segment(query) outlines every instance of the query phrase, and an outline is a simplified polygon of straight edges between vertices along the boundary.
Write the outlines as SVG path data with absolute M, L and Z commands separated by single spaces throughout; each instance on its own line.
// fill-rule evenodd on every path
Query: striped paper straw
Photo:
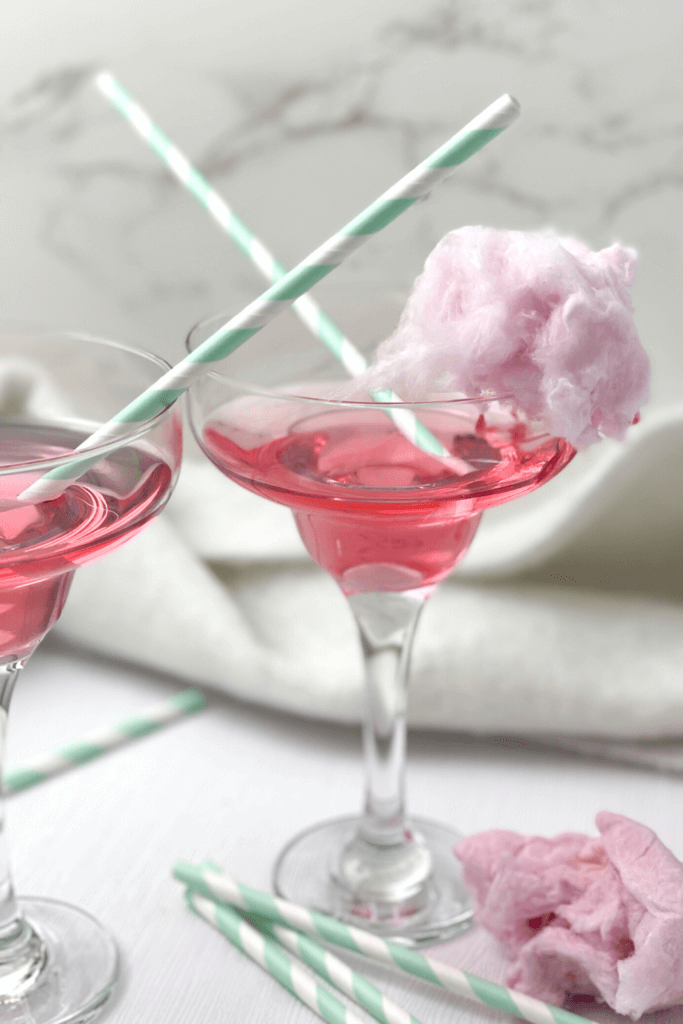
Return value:
M 167 168 L 209 214 L 242 252 L 247 256 L 268 281 L 276 282 L 286 274 L 286 270 L 187 158 L 113 76 L 110 72 L 102 72 L 95 77 L 96 86 L 160 159 Z M 360 352 L 310 295 L 303 295 L 292 304 L 292 308 L 306 327 L 326 346 L 352 376 L 361 375 L 369 366 Z M 399 430 L 418 448 L 443 460 L 457 464 L 453 467 L 463 473 L 469 472 L 470 466 L 452 455 L 410 409 L 385 410 Z M 384 403 L 400 403 L 400 397 L 389 388 L 370 393 L 374 400 Z
M 174 868 L 175 877 L 206 897 L 233 905 L 248 913 L 257 915 L 366 956 L 383 964 L 398 968 L 406 973 L 443 987 L 468 1000 L 488 1005 L 507 1012 L 533 1024 L 588 1024 L 586 1018 L 470 973 L 462 971 L 382 937 L 244 885 L 215 870 L 180 862 Z
M 98 732 L 79 742 L 64 748 L 51 757 L 34 765 L 6 772 L 3 779 L 3 791 L 6 795 L 18 792 L 83 763 L 91 760 L 133 739 L 144 736 L 185 715 L 200 710 L 205 704 L 205 697 L 198 690 L 186 689 L 169 700 L 150 707 L 141 715 L 125 720 L 109 730 Z
M 157 415 L 173 402 L 216 363 L 229 355 L 333 270 L 368 239 L 390 223 L 450 175 L 457 166 L 502 132 L 519 115 L 519 104 L 508 95 L 503 95 L 452 138 L 405 176 L 365 210 L 213 334 L 108 422 L 101 427 L 77 449 L 89 448 L 128 432 L 132 423 L 141 423 Z M 61 492 L 97 461 L 98 456 L 87 455 L 50 471 L 27 488 L 20 496 L 25 501 L 44 501 Z
M 189 906 L 201 917 L 213 925 L 232 942 L 234 946 L 267 971 L 288 991 L 330 1024 L 365 1024 L 362 1020 L 342 1003 L 324 987 L 318 983 L 294 961 L 289 958 L 278 943 L 249 924 L 231 907 L 218 905 L 211 900 L 189 891 L 186 895 Z
M 381 1024 L 421 1024 L 418 1020 L 384 994 L 362 975 L 352 970 L 347 964 L 309 936 L 277 924 L 270 922 L 263 918 L 259 918 L 254 921 L 258 928 L 276 939 L 322 977 L 366 1010 Z

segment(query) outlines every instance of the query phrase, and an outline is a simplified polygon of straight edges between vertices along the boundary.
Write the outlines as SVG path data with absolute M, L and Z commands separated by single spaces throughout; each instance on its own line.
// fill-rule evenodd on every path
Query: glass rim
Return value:
M 0 320 L 0 332 L 9 334 L 12 330 L 36 340 L 61 339 L 81 342 L 118 350 L 158 366 L 162 374 L 172 367 L 163 357 L 144 349 L 134 347 L 121 342 L 97 336 L 85 331 L 76 331 L 59 328 L 53 328 L 16 320 Z M 176 398 L 151 418 L 130 425 L 131 429 L 110 440 L 105 441 L 79 451 L 79 455 L 101 454 L 103 457 L 129 443 L 145 435 L 172 412 L 178 400 Z M 0 476 L 4 476 L 34 470 L 38 467 L 42 470 L 50 470 L 72 462 L 75 454 L 72 452 L 66 455 L 0 466 Z M 80 422 L 77 417 L 65 418 L 61 422 L 68 423 Z M 95 424 L 94 430 L 102 424 Z
M 410 409 L 418 410 L 479 404 L 514 401 L 515 397 L 512 393 L 498 394 L 482 394 L 474 396 L 448 397 L 416 401 L 377 401 L 370 397 L 366 400 L 316 397 L 281 391 L 262 385 L 255 385 L 239 380 L 213 369 L 207 371 L 203 376 L 225 382 L 234 388 L 247 394 L 261 396 L 280 400 L 336 407 L 383 410 Z M 198 346 L 192 344 L 193 337 L 197 331 L 215 319 L 220 319 L 221 313 L 200 320 L 191 328 L 186 337 L 185 345 L 188 352 L 192 353 Z M 231 317 L 226 314 L 225 323 Z M 350 376 L 347 381 L 351 382 L 354 378 Z M 341 387 L 345 382 L 339 381 Z

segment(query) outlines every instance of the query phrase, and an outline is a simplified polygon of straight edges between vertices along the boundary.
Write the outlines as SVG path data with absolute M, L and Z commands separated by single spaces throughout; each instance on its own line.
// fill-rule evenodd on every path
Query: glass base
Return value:
M 43 898 L 23 898 L 18 902 L 27 922 L 42 942 L 43 952 L 43 965 L 33 980 L 21 985 L 14 995 L 0 996 L 0 1021 L 21 1024 L 83 1024 L 92 1020 L 103 1008 L 112 992 L 118 977 L 118 952 L 113 940 L 97 921 L 85 912 L 70 905 Z
M 417 840 L 425 845 L 431 855 L 432 869 L 423 887 L 422 898 L 393 902 L 383 899 L 359 899 L 357 895 L 340 883 L 338 867 L 341 853 L 355 837 L 360 823 L 359 817 L 345 817 L 318 824 L 295 837 L 280 854 L 274 869 L 273 883 L 275 892 L 283 898 L 393 939 L 409 947 L 427 946 L 446 941 L 471 926 L 473 914 L 472 900 L 462 882 L 460 865 L 452 851 L 462 835 L 445 825 L 422 818 L 410 818 L 410 826 Z

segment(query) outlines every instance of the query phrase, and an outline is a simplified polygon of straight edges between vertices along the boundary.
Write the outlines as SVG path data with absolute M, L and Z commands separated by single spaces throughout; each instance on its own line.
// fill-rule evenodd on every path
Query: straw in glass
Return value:
M 206 340 L 79 446 L 78 451 L 121 436 L 129 431 L 131 423 L 141 423 L 157 415 L 173 402 L 216 363 L 229 355 L 333 270 L 368 239 L 390 223 L 449 176 L 456 167 L 498 135 L 519 116 L 519 105 L 509 95 L 502 96 L 338 232 Z M 60 493 L 98 460 L 92 455 L 72 460 L 50 471 L 30 485 L 19 497 L 26 501 L 48 500 Z
M 465 971 L 460 970 L 410 949 L 398 943 L 244 885 L 216 870 L 180 862 L 174 866 L 174 876 L 188 886 L 210 899 L 233 905 L 248 913 L 260 916 L 360 954 L 447 989 L 465 999 L 498 1008 L 533 1024 L 588 1024 L 586 1018 Z
M 235 244 L 252 262 L 268 281 L 277 282 L 287 273 L 285 268 L 228 205 L 223 198 L 114 77 L 111 73 L 102 71 L 95 78 L 95 85 L 123 118 L 149 146 L 167 168 L 209 214 Z M 332 353 L 353 377 L 362 374 L 369 365 L 362 354 L 310 295 L 303 295 L 292 304 L 292 309 L 303 323 Z M 450 464 L 456 472 L 467 473 L 472 467 L 454 456 L 410 409 L 385 410 L 399 430 L 418 448 Z M 391 389 L 371 391 L 371 397 L 379 403 L 400 403 L 400 397 Z
M 62 772 L 98 757 L 107 752 L 132 740 L 149 734 L 185 715 L 199 710 L 206 704 L 203 694 L 194 689 L 186 689 L 171 699 L 155 705 L 136 717 L 128 719 L 105 731 L 98 732 L 77 743 L 64 748 L 52 756 L 35 764 L 6 772 L 3 779 L 3 791 L 5 795 L 21 791 Z
M 204 897 L 188 890 L 186 897 L 188 904 L 192 910 L 223 933 L 234 946 L 267 971 L 288 991 L 330 1024 L 365 1024 L 362 1020 L 341 1002 L 326 988 L 318 983 L 294 961 L 284 951 L 278 943 L 249 924 L 231 907 L 219 905 Z

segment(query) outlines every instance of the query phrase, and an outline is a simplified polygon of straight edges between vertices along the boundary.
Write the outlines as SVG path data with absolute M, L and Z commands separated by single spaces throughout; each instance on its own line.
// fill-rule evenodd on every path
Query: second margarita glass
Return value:
M 194 386 L 190 393 L 191 424 L 199 444 L 218 469 L 241 486 L 292 509 L 299 532 L 313 560 L 336 580 L 347 598 L 358 627 L 365 662 L 366 708 L 363 725 L 366 782 L 363 814 L 320 823 L 292 840 L 277 860 L 275 890 L 286 899 L 349 920 L 417 946 L 446 940 L 469 922 L 473 908 L 451 849 L 461 836 L 449 826 L 405 814 L 404 789 L 407 691 L 412 640 L 424 602 L 470 547 L 483 510 L 533 490 L 559 472 L 575 454 L 568 442 L 550 435 L 542 422 L 530 422 L 505 397 L 443 399 L 415 405 L 344 400 L 341 367 L 313 341 L 299 335 L 283 340 L 285 329 L 280 323 L 262 332 Z M 451 455 L 430 455 L 408 439 L 406 425 L 418 419 Z M 228 318 L 222 316 L 198 326 L 187 340 L 191 352 Z
M 182 449 L 181 426 L 178 409 L 171 405 L 150 420 L 131 424 L 126 434 L 90 449 L 95 461 L 79 479 L 65 484 L 63 492 L 37 504 L 22 497 L 29 487 L 48 472 L 73 466 L 73 451 L 98 428 L 166 371 L 168 365 L 150 354 L 108 341 L 16 325 L 0 324 L 0 753 L 13 688 L 31 653 L 59 617 L 77 567 L 98 558 L 131 539 L 163 509 L 177 477 Z M 0 834 L 0 1019 L 45 1024 L 90 1021 L 103 1007 L 117 983 L 118 955 L 113 939 L 88 913 L 67 904 L 44 898 L 16 899 Z

